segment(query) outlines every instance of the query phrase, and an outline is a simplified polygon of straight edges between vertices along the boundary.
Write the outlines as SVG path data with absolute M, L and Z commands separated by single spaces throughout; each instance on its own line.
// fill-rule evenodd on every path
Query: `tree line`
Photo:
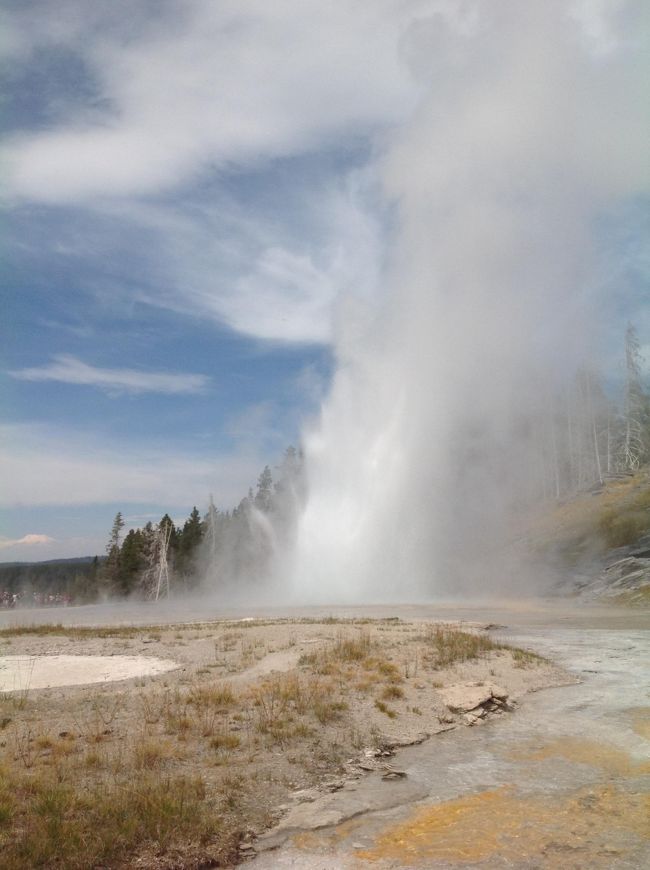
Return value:
M 608 478 L 634 473 L 650 460 L 650 400 L 643 387 L 641 349 L 636 329 L 628 324 L 625 336 L 625 363 L 622 393 L 618 402 L 606 391 L 600 374 L 592 368 L 582 367 L 562 389 L 549 390 L 544 414 L 535 421 L 534 436 L 539 466 L 535 478 L 541 497 L 561 499 L 591 489 L 598 489 Z
M 248 582 L 264 574 L 273 551 L 288 532 L 303 489 L 301 484 L 302 454 L 291 445 L 286 449 L 281 463 L 276 470 L 276 480 L 268 464 L 260 474 L 254 491 L 252 487 L 235 508 L 228 510 L 217 509 L 211 496 L 207 511 L 202 515 L 195 505 L 184 523 L 177 526 L 167 512 L 156 525 L 149 522 L 141 528 L 132 528 L 124 535 L 125 522 L 121 511 L 115 516 L 106 549 L 106 555 L 97 574 L 97 594 L 112 597 L 136 596 L 147 599 L 158 598 L 168 594 L 190 592 L 197 588 L 209 572 L 216 583 L 224 585 L 245 577 Z

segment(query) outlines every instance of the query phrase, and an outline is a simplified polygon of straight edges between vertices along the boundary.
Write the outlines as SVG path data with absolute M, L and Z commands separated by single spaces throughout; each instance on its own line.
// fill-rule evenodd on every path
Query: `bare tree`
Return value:
M 641 383 L 641 358 L 639 341 L 635 328 L 628 323 L 625 339 L 626 371 L 626 380 L 624 402 L 624 430 L 620 453 L 619 465 L 625 470 L 634 472 L 638 469 L 645 450 L 643 437 L 642 420 L 644 401 L 644 395 Z

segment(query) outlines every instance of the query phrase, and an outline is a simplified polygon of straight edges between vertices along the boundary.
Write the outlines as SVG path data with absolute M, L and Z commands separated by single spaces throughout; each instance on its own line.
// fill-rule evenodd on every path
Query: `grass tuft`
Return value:
M 398 716 L 397 712 L 382 701 L 376 698 L 375 703 L 375 707 L 381 712 L 388 716 L 389 718 L 394 719 Z
M 97 866 L 115 866 L 128 858 L 131 867 L 133 858 L 149 847 L 163 855 L 181 832 L 184 838 L 192 837 L 202 843 L 219 834 L 219 817 L 208 805 L 203 780 L 199 778 L 167 777 L 146 774 L 112 782 L 103 780 L 82 791 L 48 776 L 32 777 L 27 790 L 24 777 L 6 773 L 0 786 L 0 840 L 3 870 L 22 870 L 26 867 L 64 867 L 70 870 L 82 870 Z M 20 818 L 20 824 L 12 826 L 11 836 L 7 836 L 7 825 L 14 818 Z

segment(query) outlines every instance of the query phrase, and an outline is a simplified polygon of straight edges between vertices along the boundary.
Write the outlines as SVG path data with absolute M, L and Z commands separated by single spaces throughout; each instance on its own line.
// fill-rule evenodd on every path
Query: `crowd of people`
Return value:
M 71 604 L 72 600 L 70 595 L 58 593 L 48 594 L 41 592 L 34 592 L 30 595 L 23 592 L 12 592 L 3 588 L 0 592 L 0 609 L 10 609 L 22 606 L 48 607 L 53 606 L 67 606 Z

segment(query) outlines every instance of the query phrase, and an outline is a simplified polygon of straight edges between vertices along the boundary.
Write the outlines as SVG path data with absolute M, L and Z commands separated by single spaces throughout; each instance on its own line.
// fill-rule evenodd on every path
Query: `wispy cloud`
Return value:
M 210 382 L 209 376 L 201 374 L 147 372 L 131 369 L 114 369 L 94 367 L 71 355 L 57 354 L 52 357 L 52 361 L 44 366 L 11 371 L 8 373 L 14 378 L 27 381 L 54 381 L 71 384 L 93 386 L 113 394 L 122 392 L 137 393 L 151 392 L 169 394 L 193 394 L 205 392 Z
M 119 251 L 119 260 L 139 276 L 137 289 L 131 286 L 128 275 L 119 274 L 108 287 L 100 289 L 101 305 L 119 304 L 124 311 L 135 297 L 139 303 L 226 325 L 236 332 L 258 339 L 294 344 L 327 343 L 331 340 L 338 301 L 343 297 L 370 297 L 377 289 L 384 256 L 385 213 L 378 206 L 377 180 L 373 172 L 351 168 L 341 182 L 326 173 L 302 181 L 299 188 L 283 179 L 270 176 L 278 195 L 291 199 L 290 207 L 282 210 L 258 205 L 253 209 L 230 193 L 217 189 L 206 202 L 200 193 L 181 203 L 125 202 L 106 204 L 90 213 L 84 227 L 74 226 L 79 239 L 88 231 L 94 239 L 100 236 L 107 249 L 101 255 L 116 259 L 111 250 Z
M 54 543 L 54 538 L 47 535 L 30 533 L 25 535 L 21 538 L 17 539 L 0 538 L 0 550 L 18 546 L 32 546 L 36 545 L 41 546 Z
M 313 0 L 276 0 L 271 4 L 257 0 L 191 0 L 182 4 L 158 4 L 155 18 L 150 15 L 147 3 L 130 3 L 128 36 L 120 8 L 102 12 L 100 22 L 92 4 L 57 4 L 56 15 L 39 4 L 38 16 L 29 2 L 9 20 L 8 39 L 14 55 L 23 56 L 55 46 L 78 57 L 94 86 L 87 106 L 72 105 L 62 113 L 58 124 L 13 137 L 6 146 L 7 189 L 16 196 L 51 202 L 77 202 L 94 198 L 150 194 L 175 187 L 204 167 L 238 165 L 310 151 L 319 143 L 341 136 L 361 135 L 405 118 L 417 99 L 418 89 L 401 55 L 401 38 L 415 18 L 413 5 L 396 0 L 374 0 L 326 6 Z

